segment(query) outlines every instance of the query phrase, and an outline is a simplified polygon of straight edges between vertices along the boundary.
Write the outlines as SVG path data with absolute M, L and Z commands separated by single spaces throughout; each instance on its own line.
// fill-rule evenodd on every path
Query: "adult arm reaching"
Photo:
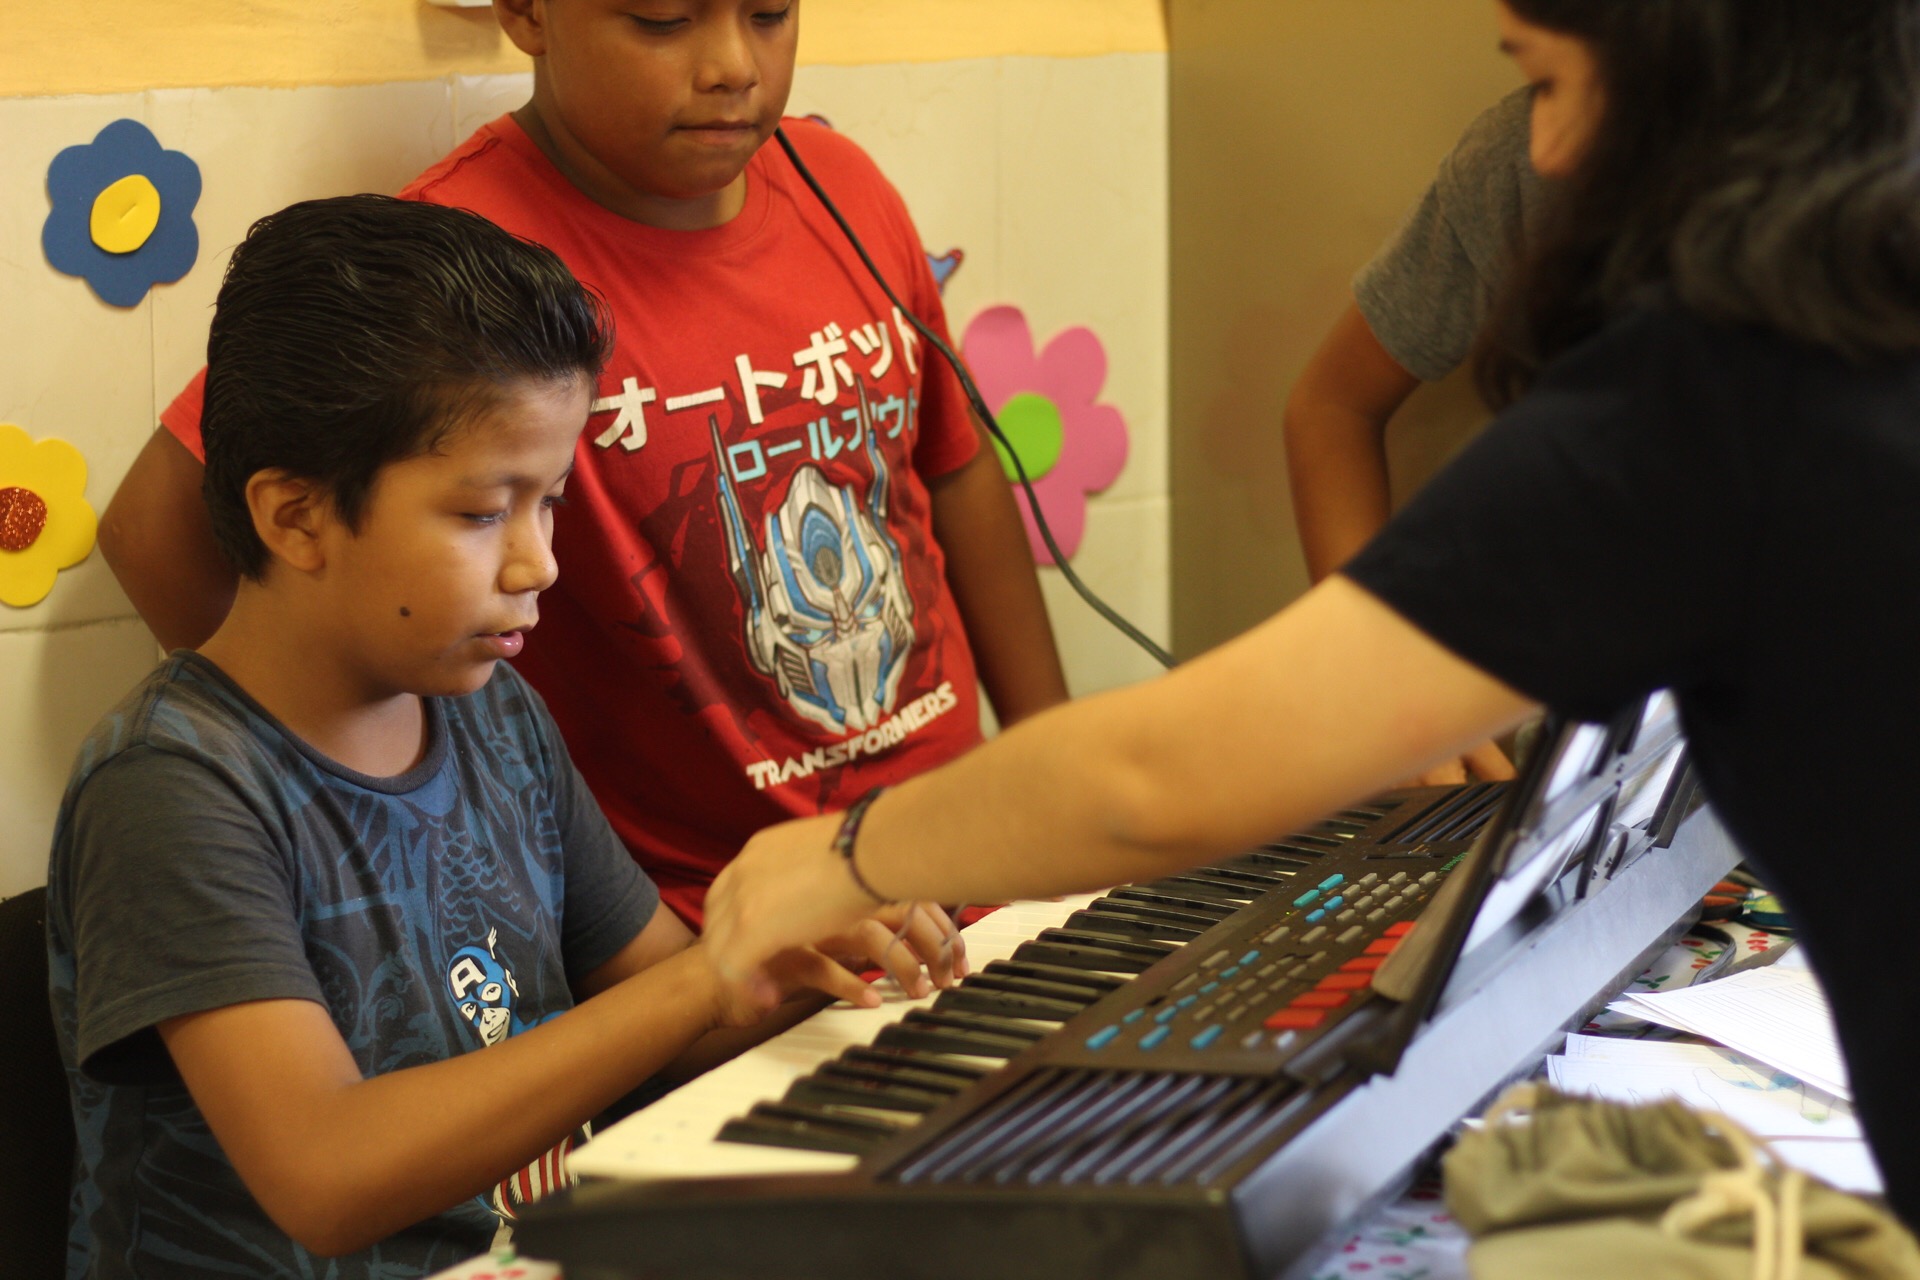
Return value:
M 1536 708 L 1529 699 L 1452 654 L 1358 586 L 1336 575 L 1248 634 L 1158 679 L 1055 708 L 1013 728 L 983 748 L 887 793 L 870 808 L 854 850 L 860 876 L 880 894 L 904 900 L 991 901 L 1085 890 L 1154 876 L 1236 851 L 1304 824 L 1342 803 L 1380 790 L 1515 724 Z M 706 940 L 722 973 L 762 1005 L 776 993 L 759 968 L 783 948 L 834 933 L 876 906 L 830 846 L 840 818 L 829 815 L 772 827 L 756 836 L 717 881 L 708 899 Z

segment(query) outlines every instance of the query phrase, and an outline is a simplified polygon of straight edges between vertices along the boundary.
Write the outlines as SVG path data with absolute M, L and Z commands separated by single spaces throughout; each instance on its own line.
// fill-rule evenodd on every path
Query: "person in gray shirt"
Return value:
M 1420 384 L 1441 380 L 1464 362 L 1475 343 L 1504 270 L 1545 198 L 1538 155 L 1530 158 L 1532 89 L 1523 86 L 1484 112 L 1465 131 L 1394 237 L 1361 269 L 1353 284 L 1354 301 L 1334 323 L 1296 382 L 1287 402 L 1284 423 L 1293 505 L 1310 576 L 1315 583 L 1336 570 L 1383 527 L 1392 511 L 1384 433 L 1389 420 Z M 1511 766 L 1497 745 L 1487 744 L 1412 781 L 1436 784 L 1463 781 L 1468 772 L 1486 779 L 1512 777 Z

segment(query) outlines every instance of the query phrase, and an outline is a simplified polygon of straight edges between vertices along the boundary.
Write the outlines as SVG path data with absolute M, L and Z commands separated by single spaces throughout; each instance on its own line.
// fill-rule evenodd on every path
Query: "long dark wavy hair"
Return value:
M 1920 0 L 1506 0 L 1513 13 L 1529 23 L 1580 39 L 1595 57 L 1606 105 L 1591 142 L 1497 298 L 1475 362 L 1480 390 L 1498 408 L 1521 396 L 1554 357 L 1588 337 L 1620 310 L 1657 291 L 1718 322 L 1764 327 L 1863 363 L 1920 351 Z

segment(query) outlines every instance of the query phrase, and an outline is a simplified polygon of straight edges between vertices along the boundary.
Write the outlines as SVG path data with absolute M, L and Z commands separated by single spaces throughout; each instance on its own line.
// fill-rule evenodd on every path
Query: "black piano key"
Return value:
M 1127 979 L 1071 966 L 1062 966 L 1039 961 L 1016 959 L 990 961 L 983 972 L 991 975 L 1027 978 L 1076 986 L 1093 991 L 1097 997 L 1126 985 Z
M 1186 942 L 1198 937 L 1203 930 L 1133 915 L 1117 910 L 1088 909 L 1074 912 L 1066 922 L 1066 927 L 1072 930 L 1108 934 L 1119 937 Z
M 1092 946 L 1109 950 L 1119 955 L 1135 957 L 1152 962 L 1177 952 L 1180 948 L 1177 944 L 1161 942 L 1149 939 L 1127 938 L 1074 928 L 1045 928 L 1035 937 L 1034 942 Z
M 901 1021 L 883 1028 L 876 1037 L 875 1045 L 992 1058 L 1010 1058 L 1025 1050 L 1032 1043 L 1030 1039 L 969 1029 L 929 1020 L 923 1012 L 915 1010 Z
M 1143 887 L 1153 892 L 1182 895 L 1194 901 L 1208 903 L 1223 910 L 1223 918 L 1243 909 L 1250 898 L 1248 891 L 1239 886 L 1225 887 L 1214 882 L 1198 880 L 1187 876 L 1178 876 L 1150 882 Z
M 959 987 L 947 989 L 937 997 L 932 1007 L 936 1011 L 975 1012 L 1010 1018 L 1025 1018 L 1055 1022 L 1065 1022 L 1086 1007 L 1084 1003 L 1022 993 L 999 990 L 973 983 L 964 983 Z
M 922 1026 L 939 1026 L 963 1031 L 1014 1038 L 1031 1042 L 1041 1039 L 1051 1033 L 1052 1028 L 1027 1020 L 974 1012 L 929 1009 L 910 1011 L 903 1020 Z
M 1064 967 L 1116 973 L 1140 973 L 1150 967 L 1154 959 L 1123 954 L 1109 948 L 1062 942 L 1028 942 L 1020 945 L 1014 952 L 1014 959 Z
M 786 1102 L 819 1106 L 851 1106 L 918 1114 L 929 1112 L 952 1095 L 946 1092 L 916 1088 L 881 1077 L 875 1079 L 828 1062 L 809 1075 L 793 1082 L 784 1098 Z
M 1083 1008 L 1098 999 L 1102 992 L 1086 985 L 1017 976 L 991 967 L 985 970 L 968 976 L 961 985 L 961 989 L 972 988 L 1021 994 L 1069 1002 Z
M 957 1092 L 988 1074 L 987 1069 L 971 1064 L 957 1062 L 921 1051 L 872 1045 L 848 1047 L 835 1061 L 868 1070 L 887 1073 L 903 1082 L 926 1088 L 945 1088 Z
M 816 1068 L 814 1075 L 830 1075 L 835 1078 L 867 1080 L 944 1098 L 960 1093 L 979 1076 L 968 1079 L 910 1066 L 900 1066 L 890 1062 L 880 1065 L 850 1059 L 846 1050 L 841 1056 Z
M 1105 897 L 1123 901 L 1134 901 L 1170 907 L 1180 910 L 1212 916 L 1216 921 L 1228 918 L 1239 908 L 1237 903 L 1223 900 L 1215 896 L 1204 896 L 1179 888 L 1171 890 L 1135 885 L 1114 890 Z
M 1266 849 L 1249 851 L 1241 857 L 1249 863 L 1281 869 L 1299 869 L 1311 865 L 1304 859 L 1297 856 L 1276 853 Z
M 869 1117 L 846 1114 L 797 1104 L 764 1102 L 753 1105 L 747 1116 L 728 1121 L 716 1137 L 718 1141 L 860 1155 L 873 1148 L 879 1142 L 900 1132 L 902 1127 Z
M 715 1137 L 714 1141 L 756 1146 L 795 1149 L 863 1156 L 874 1144 L 871 1140 L 851 1138 L 843 1134 L 821 1132 L 809 1126 L 786 1121 L 732 1119 L 725 1123 Z
M 1089 909 L 1103 912 L 1116 911 L 1146 919 L 1158 920 L 1203 932 L 1223 918 L 1220 914 L 1187 908 L 1180 908 L 1109 894 L 1095 901 Z
M 1200 892 L 1214 894 L 1218 899 L 1228 901 L 1238 907 L 1260 895 L 1263 890 L 1234 879 L 1212 875 L 1202 871 L 1193 871 L 1169 877 L 1153 883 L 1157 885 L 1181 886 Z
M 1298 877 L 1282 872 L 1268 869 L 1255 864 L 1247 864 L 1236 858 L 1220 864 L 1202 869 L 1203 873 L 1212 878 L 1241 883 L 1263 892 L 1277 886 L 1293 883 Z
M 1338 842 L 1310 836 L 1299 836 L 1262 846 L 1262 850 L 1284 856 L 1290 856 L 1308 860 L 1320 860 L 1329 853 L 1339 851 L 1342 847 Z

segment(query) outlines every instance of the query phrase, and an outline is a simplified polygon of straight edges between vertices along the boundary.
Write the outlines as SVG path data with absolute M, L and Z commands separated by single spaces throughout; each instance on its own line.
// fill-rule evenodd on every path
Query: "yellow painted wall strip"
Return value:
M 487 9 L 444 9 L 416 0 L 92 0 L 86 3 L 9 0 L 0 6 L 0 97 L 131 92 L 152 88 L 245 85 L 282 87 L 420 80 L 453 73 L 478 74 L 522 71 L 527 62 L 501 34 Z M 800 61 L 815 64 L 863 64 L 1022 55 L 1072 57 L 1167 50 L 1163 0 L 804 0 Z

